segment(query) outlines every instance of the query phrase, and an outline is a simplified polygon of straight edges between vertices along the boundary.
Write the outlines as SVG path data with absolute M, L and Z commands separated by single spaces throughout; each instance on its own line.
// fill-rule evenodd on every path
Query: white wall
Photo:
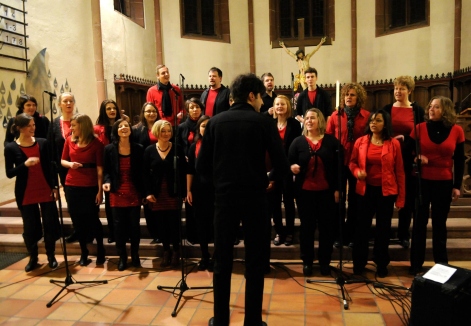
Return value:
M 471 25 L 469 22 L 469 15 L 471 12 L 471 0 L 463 0 L 462 3 L 462 14 L 461 23 L 462 27 L 461 34 L 461 57 L 460 68 L 471 67 Z

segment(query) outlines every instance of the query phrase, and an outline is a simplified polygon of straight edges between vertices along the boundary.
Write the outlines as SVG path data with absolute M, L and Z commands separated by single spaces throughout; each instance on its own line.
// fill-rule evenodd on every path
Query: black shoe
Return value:
M 88 259 L 88 254 L 82 254 L 80 259 L 79 261 L 79 265 L 82 266 L 87 266 L 91 261 L 92 260 Z
M 280 235 L 276 234 L 275 239 L 274 237 L 273 243 L 276 247 L 277 246 L 281 245 L 281 239 Z
M 35 269 L 38 265 L 38 257 L 36 256 L 31 256 L 29 261 L 27 265 L 25 267 L 25 272 L 29 272 Z
M 103 248 L 102 250 L 98 250 L 97 254 L 96 265 L 102 265 L 104 264 L 106 260 L 105 256 L 105 252 Z
M 211 259 L 210 258 L 207 270 L 210 272 L 213 272 L 214 268 L 214 261 L 215 260 Z
M 408 274 L 414 276 L 423 272 L 423 268 L 421 267 L 419 267 L 411 266 L 408 271 Z
M 214 317 L 211 317 L 208 323 L 208 326 L 214 326 Z M 267 323 L 263 321 L 262 320 L 262 324 L 260 325 L 264 326 L 267 326 Z
M 109 243 L 114 243 L 115 241 L 114 237 L 109 237 L 107 241 Z
M 131 263 L 133 267 L 140 268 L 141 266 L 141 264 L 140 259 L 138 255 L 132 255 L 131 258 Z
M 405 249 L 408 249 L 410 246 L 410 241 L 407 239 L 401 239 L 403 240 L 399 240 L 399 244 Z
M 201 259 L 198 264 L 198 270 L 201 271 L 207 270 L 209 265 L 209 258 L 205 259 Z
M 54 255 L 49 255 L 48 258 L 48 264 L 51 269 L 54 269 L 58 267 L 58 263 Z
M 306 263 L 303 267 L 303 275 L 306 276 L 312 276 L 313 272 L 312 264 L 306 265 Z
M 349 248 L 353 248 L 354 244 L 353 242 L 349 242 L 348 246 Z
M 377 276 L 381 278 L 383 278 L 387 276 L 388 276 L 388 268 L 386 267 L 377 267 Z
M 291 235 L 287 235 L 285 239 L 285 243 L 284 241 L 285 246 L 291 246 L 293 243 L 293 236 Z
M 341 246 L 341 245 L 340 241 L 335 241 L 333 245 L 335 248 L 340 248 Z
M 235 246 L 240 244 L 240 240 L 241 239 L 237 238 L 234 240 L 234 244 Z
M 72 234 L 67 237 L 66 238 L 66 242 L 68 243 L 72 243 L 78 241 L 78 237 L 76 232 L 74 231 Z
M 330 275 L 330 271 L 331 271 L 330 265 L 325 265 L 321 264 L 320 267 L 320 271 L 321 275 L 326 276 Z
M 119 259 L 118 266 L 118 270 L 121 271 L 125 270 L 127 267 L 127 257 L 120 257 Z
M 158 238 L 153 239 L 150 243 L 151 244 L 157 244 L 161 243 L 160 239 Z

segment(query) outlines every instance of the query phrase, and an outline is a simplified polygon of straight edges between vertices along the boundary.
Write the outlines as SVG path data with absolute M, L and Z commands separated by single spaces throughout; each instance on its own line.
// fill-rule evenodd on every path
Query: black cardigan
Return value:
M 4 149 L 5 162 L 6 176 L 11 179 L 11 178 L 16 177 L 15 186 L 15 195 L 18 208 L 21 209 L 24 196 L 26 189 L 28 178 L 28 167 L 24 164 L 27 159 L 27 157 L 16 142 L 13 141 L 7 144 Z M 42 138 L 36 138 L 36 142 L 39 144 L 40 156 L 40 162 L 44 176 L 51 189 L 53 189 L 55 182 L 52 176 L 51 164 L 50 163 L 51 159 L 49 155 L 49 150 L 47 140 Z
M 338 178 L 338 156 L 337 151 L 339 148 L 339 142 L 333 135 L 325 134 L 320 148 L 316 153 L 322 160 L 324 167 L 328 184 L 330 189 L 336 191 L 339 185 Z M 299 194 L 305 179 L 305 176 L 311 156 L 309 149 L 309 145 L 304 135 L 295 138 L 289 150 L 289 161 L 291 165 L 296 164 L 300 165 L 300 173 L 296 175 L 295 182 L 295 186 L 296 194 Z
M 186 156 L 188 156 L 189 149 L 191 144 L 188 143 L 188 136 L 190 132 L 191 131 L 195 133 L 196 131 L 196 127 L 197 121 L 191 120 L 188 116 L 187 118 L 184 122 L 179 125 L 178 124 L 177 132 L 177 136 L 179 144 L 182 148 Z
M 161 190 L 162 181 L 165 178 L 167 182 L 169 196 L 174 197 L 178 195 L 184 197 L 186 193 L 186 159 L 183 150 L 179 146 L 178 149 L 177 156 L 178 186 L 180 191 L 177 195 L 177 189 L 175 189 L 175 172 L 173 166 L 175 147 L 174 143 L 164 161 L 157 151 L 156 145 L 152 144 L 145 149 L 143 163 L 143 172 L 142 177 L 144 181 L 144 196 L 153 195 L 157 198 Z
M 105 147 L 104 152 L 104 168 L 103 166 L 104 183 L 110 183 L 110 192 L 116 192 L 119 187 L 121 182 L 120 177 L 121 174 L 119 162 L 119 148 L 117 143 L 113 142 Z M 131 143 L 131 179 L 136 189 L 140 195 L 144 194 L 142 173 L 144 150 L 142 145 L 132 142 Z
M 149 130 L 146 125 L 139 124 L 137 125 L 132 127 L 132 142 L 137 143 L 142 145 L 145 150 L 150 144 L 150 142 L 149 133 L 148 135 Z
M 331 101 L 329 94 L 321 88 L 317 86 L 317 94 L 314 103 L 310 102 L 308 94 L 308 89 L 305 89 L 298 97 L 296 107 L 296 115 L 300 115 L 303 116 L 308 109 L 313 108 L 318 108 L 323 114 L 326 121 L 328 116 L 330 116 L 332 112 Z

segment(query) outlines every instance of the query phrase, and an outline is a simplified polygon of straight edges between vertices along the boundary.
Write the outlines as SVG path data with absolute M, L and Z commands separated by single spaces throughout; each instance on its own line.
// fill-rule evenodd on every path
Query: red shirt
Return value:
M 405 107 L 397 107 L 393 106 L 391 110 L 391 120 L 392 126 L 393 136 L 402 135 L 409 135 L 413 129 L 414 124 L 413 109 Z
M 285 125 L 282 129 L 278 129 L 279 134 L 281 139 L 284 145 L 284 141 L 286 132 L 286 127 Z
M 174 112 L 172 112 L 172 116 L 165 116 L 162 110 L 162 104 L 163 90 L 158 90 L 158 85 L 154 85 L 148 89 L 146 97 L 146 101 L 154 103 L 158 110 L 160 115 L 161 119 L 168 121 L 174 127 Z M 179 87 L 173 84 L 171 85 L 175 91 L 171 90 L 169 92 L 170 97 L 173 111 L 181 112 L 183 112 L 183 99 L 181 91 Z M 176 98 L 175 92 L 179 93 L 178 99 L 178 103 Z M 177 120 L 177 125 L 179 122 Z
M 104 146 L 108 145 L 110 142 L 106 134 L 106 127 L 103 125 L 95 125 L 94 128 L 94 132 L 99 140 L 103 143 Z
M 304 182 L 302 188 L 303 190 L 318 191 L 325 190 L 329 189 L 329 185 L 325 176 L 325 170 L 322 159 L 316 155 L 312 155 L 308 165 L 306 174 Z M 311 140 L 306 137 L 306 139 L 310 147 L 312 152 L 316 152 L 320 148 L 322 144 L 322 139 L 320 139 L 316 145 Z
M 310 103 L 314 103 L 316 98 L 317 92 L 317 88 L 313 91 L 309 91 L 308 89 L 308 95 Z
M 132 181 L 131 174 L 131 159 L 130 155 L 125 156 L 123 155 L 119 155 L 120 179 L 121 182 L 119 187 L 116 192 L 110 192 L 110 207 L 132 207 L 141 205 L 141 201 L 137 191 Z
M 417 125 L 417 132 L 420 138 L 420 144 L 422 153 L 428 160 L 428 164 L 421 164 L 421 178 L 429 180 L 453 180 L 453 155 L 457 144 L 465 141 L 464 131 L 460 126 L 454 125 L 452 127 L 449 135 L 443 143 L 436 144 L 431 141 L 427 130 L 426 121 Z M 409 136 L 415 139 L 414 129 Z
M 153 144 L 157 143 L 158 140 L 154 135 L 151 130 L 148 130 L 149 140 L 150 140 L 150 144 Z
M 27 183 L 23 199 L 22 205 L 27 205 L 54 201 L 54 197 L 52 195 L 52 190 L 46 180 L 44 176 L 41 163 L 36 165 L 28 167 L 28 174 Z M 36 143 L 29 147 L 25 147 L 19 146 L 20 148 L 27 157 L 40 157 L 39 145 L 40 144 Z
M 214 107 L 215 101 L 219 91 L 221 88 L 214 90 L 210 88 L 208 94 L 205 107 L 205 115 L 207 115 L 210 117 L 212 117 L 214 112 Z
M 366 159 L 366 184 L 374 186 L 382 186 L 382 163 L 381 159 L 382 153 L 382 145 L 377 146 L 371 143 L 368 147 Z
M 60 120 L 60 127 L 62 135 L 62 136 L 65 140 L 71 133 L 70 132 L 70 126 L 71 122 L 69 121 L 65 121 L 61 119 Z
M 67 175 L 65 184 L 69 186 L 87 187 L 96 186 L 98 185 L 97 171 L 96 166 L 103 166 L 103 159 L 104 145 L 95 137 L 86 147 L 79 147 L 76 143 L 71 140 L 71 136 L 69 136 L 65 142 L 62 155 L 62 159 L 71 162 L 77 162 L 83 164 L 94 164 L 96 167 L 87 167 L 75 169 L 69 169 Z

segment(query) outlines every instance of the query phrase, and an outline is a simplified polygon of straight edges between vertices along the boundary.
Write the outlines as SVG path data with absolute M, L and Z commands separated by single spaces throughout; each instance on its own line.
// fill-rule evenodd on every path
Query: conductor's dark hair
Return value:
M 233 100 L 236 103 L 242 102 L 243 103 L 247 102 L 250 93 L 253 93 L 255 97 L 258 94 L 264 94 L 266 90 L 264 84 L 255 74 L 249 73 L 247 74 L 242 74 L 237 76 L 233 81 L 230 87 Z

